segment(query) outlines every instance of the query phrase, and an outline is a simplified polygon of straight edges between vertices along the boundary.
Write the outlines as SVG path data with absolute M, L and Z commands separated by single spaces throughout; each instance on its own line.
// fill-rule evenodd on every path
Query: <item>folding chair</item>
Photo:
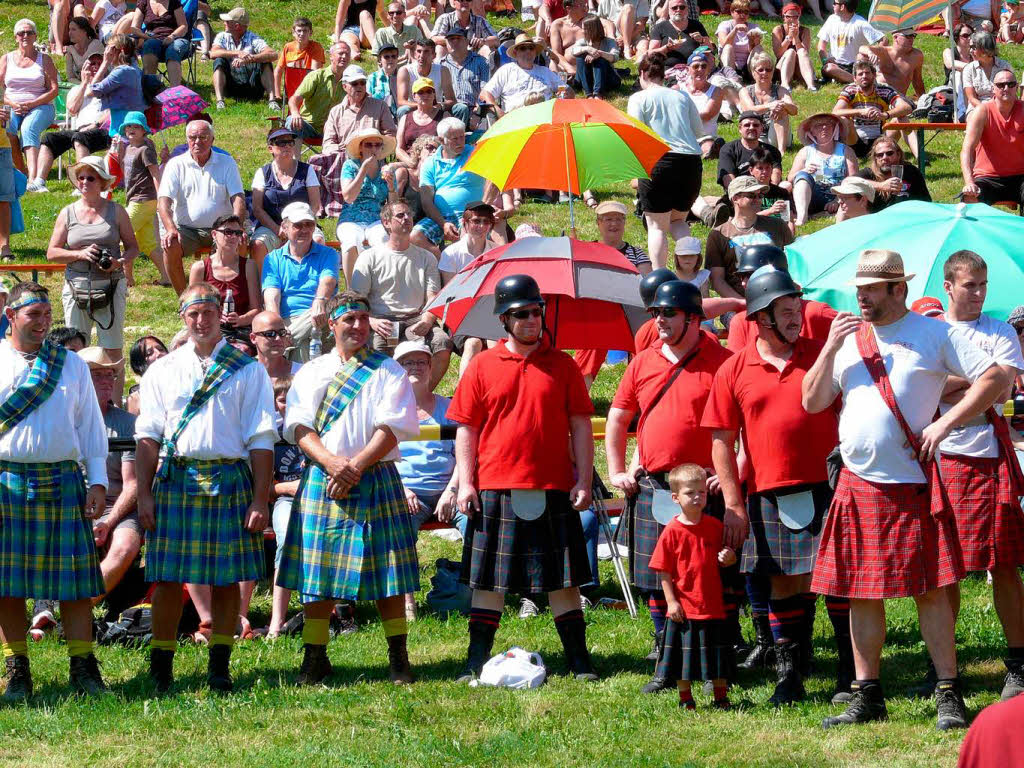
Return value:
M 265 118 L 273 123 L 271 127 L 275 128 L 284 123 L 288 115 L 288 103 L 291 97 L 299 87 L 307 75 L 314 70 L 297 67 L 284 67 L 282 111 L 280 116 L 273 116 Z M 308 147 L 315 148 L 322 146 L 322 138 L 302 138 L 303 150 Z
M 67 97 L 74 84 L 66 82 L 58 82 L 58 94 L 54 102 L 55 114 L 55 121 L 50 127 L 51 130 L 67 130 L 69 123 L 69 116 L 67 113 Z M 57 158 L 58 176 L 58 180 L 62 180 L 63 164 L 63 154 Z

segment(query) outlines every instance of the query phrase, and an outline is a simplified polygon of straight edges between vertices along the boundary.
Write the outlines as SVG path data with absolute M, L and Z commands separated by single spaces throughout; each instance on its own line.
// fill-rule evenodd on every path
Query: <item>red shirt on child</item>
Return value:
M 659 538 L 650 562 L 651 570 L 669 575 L 672 580 L 676 598 L 679 602 L 686 618 L 696 620 L 723 620 L 725 616 L 723 592 L 718 554 L 723 549 L 723 523 L 715 518 L 704 513 L 696 525 L 685 525 L 675 518 L 667 525 Z

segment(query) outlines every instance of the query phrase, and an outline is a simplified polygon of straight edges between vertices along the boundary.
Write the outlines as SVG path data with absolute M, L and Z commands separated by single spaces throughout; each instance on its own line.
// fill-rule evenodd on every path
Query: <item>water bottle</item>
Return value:
M 224 300 L 223 309 L 223 316 L 225 317 L 235 313 L 235 302 L 232 289 L 228 289 Z
M 309 359 L 311 360 L 322 355 L 322 343 L 320 335 L 318 331 L 315 328 L 309 343 Z

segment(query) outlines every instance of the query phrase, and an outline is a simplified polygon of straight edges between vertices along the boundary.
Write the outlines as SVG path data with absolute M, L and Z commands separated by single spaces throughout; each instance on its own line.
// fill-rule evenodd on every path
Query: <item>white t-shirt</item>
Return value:
M 1024 369 L 1024 361 L 1016 333 L 1010 325 L 983 314 L 976 321 L 966 322 L 948 321 L 950 325 L 965 336 L 971 344 L 979 348 L 1001 365 L 1012 366 L 1018 373 Z M 946 453 L 983 458 L 993 458 L 999 455 L 998 445 L 992 428 L 983 415 L 979 416 L 972 424 L 954 429 L 940 447 L 942 453 Z M 940 410 L 943 414 L 953 406 L 941 402 Z
M 100 98 L 93 96 L 84 98 L 78 113 L 70 117 L 70 125 L 72 129 L 76 130 L 90 126 L 94 126 L 98 124 L 103 116 L 105 111 Z M 79 85 L 72 88 L 69 92 L 67 98 L 68 102 L 72 101 L 83 86 Z
M 438 265 L 439 270 L 443 272 L 453 273 L 457 273 L 477 257 L 469 252 L 466 238 L 461 238 L 442 251 L 440 257 Z M 486 248 L 484 252 L 490 249 Z
M 553 98 L 561 84 L 560 77 L 546 67 L 541 66 L 535 63 L 531 69 L 525 70 L 514 61 L 499 67 L 483 89 L 493 96 L 503 110 L 508 111 L 522 105 L 531 93 L 541 93 L 544 100 Z
M 98 25 L 100 37 L 105 40 L 112 32 L 117 23 L 126 14 L 126 8 L 123 2 L 115 3 L 110 0 L 97 0 L 95 7 L 103 10 L 104 14 L 101 18 Z
M 260 167 L 255 172 L 251 186 L 253 190 L 264 190 L 266 183 L 262 167 Z M 306 187 L 319 187 L 320 183 L 314 168 L 311 164 L 307 169 Z
M 848 22 L 844 22 L 837 14 L 832 14 L 821 27 L 816 38 L 828 42 L 830 57 L 841 63 L 850 64 L 855 61 L 861 45 L 876 43 L 884 37 L 883 33 L 872 27 L 866 19 L 859 15 L 854 15 Z
M 933 420 L 947 376 L 953 374 L 973 381 L 993 364 L 993 359 L 944 322 L 908 312 L 902 319 L 889 325 L 873 327 L 899 408 L 910 427 L 917 435 Z M 840 447 L 845 466 L 861 478 L 878 483 L 922 483 L 926 481 L 919 465 L 905 446 L 906 438 L 899 424 L 883 400 L 857 350 L 855 333 L 845 338 L 836 357 L 833 372 L 833 386 L 837 394 L 843 393 L 843 405 L 839 425 Z

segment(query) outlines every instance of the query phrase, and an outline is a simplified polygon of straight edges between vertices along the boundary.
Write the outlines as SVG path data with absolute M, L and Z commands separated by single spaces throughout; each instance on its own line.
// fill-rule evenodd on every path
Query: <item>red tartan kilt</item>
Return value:
M 867 481 L 843 468 L 821 538 L 811 589 L 815 593 L 857 599 L 888 599 L 919 595 L 958 582 L 965 573 L 953 518 L 937 520 L 930 514 L 930 495 L 926 484 L 883 484 Z
M 998 503 L 1000 483 L 1010 483 L 1009 472 L 1002 458 L 981 458 L 943 454 L 940 463 L 940 469 L 955 515 L 958 535 L 966 569 L 969 573 L 1007 566 L 1014 567 L 1024 564 L 1024 516 L 1019 501 L 1011 494 L 1012 503 Z

